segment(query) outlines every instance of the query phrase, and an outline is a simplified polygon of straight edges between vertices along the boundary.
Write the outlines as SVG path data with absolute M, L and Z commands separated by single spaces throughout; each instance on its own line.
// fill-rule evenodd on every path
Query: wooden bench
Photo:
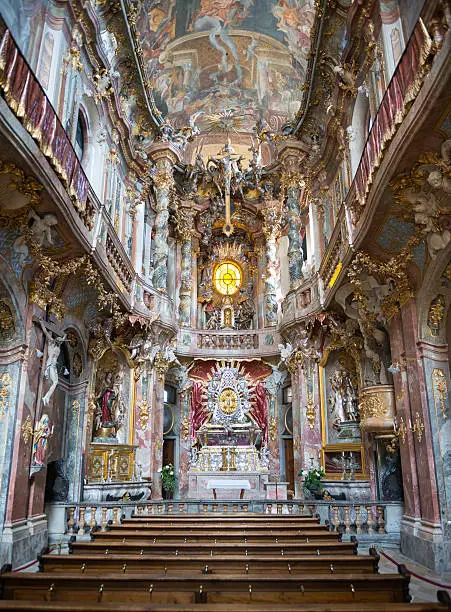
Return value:
M 361 602 L 335 603 L 332 608 L 330 604 L 268 604 L 262 603 L 254 604 L 248 602 L 244 604 L 235 603 L 233 607 L 234 612 L 370 612 L 449 612 L 451 608 L 445 601 L 441 603 L 434 603 L 430 602 L 409 604 L 405 603 L 365 603 Z M 44 602 L 28 601 L 0 601 L 0 611 L 21 612 L 124 612 L 124 603 L 115 603 Z M 179 604 L 153 604 L 127 603 L 126 612 L 230 612 L 230 606 L 226 604 Z
M 295 575 L 343 573 L 377 573 L 379 556 L 336 555 L 312 556 L 305 554 L 304 558 L 272 556 L 263 557 L 253 556 L 245 558 L 241 556 L 231 556 L 226 558 L 193 556 L 165 558 L 158 556 L 104 554 L 100 555 L 90 554 L 82 555 L 64 555 L 46 554 L 39 557 L 41 571 L 52 572 L 115 573 L 133 573 L 176 574 L 181 575 L 224 574 L 275 575 Z
M 108 549 L 110 554 L 141 554 L 139 553 L 158 555 L 162 557 L 167 556 L 201 555 L 206 556 L 229 555 L 246 557 L 250 555 L 257 556 L 283 556 L 287 555 L 294 556 L 308 555 L 357 554 L 357 541 L 349 542 L 332 541 L 328 542 L 319 541 L 307 542 L 290 542 L 284 544 L 251 542 L 245 543 L 225 543 L 220 541 L 216 544 L 197 542 L 187 542 L 179 545 L 145 539 L 134 538 L 129 542 L 125 537 L 121 542 L 95 540 L 91 542 L 77 541 L 69 544 L 70 552 L 76 555 L 83 555 L 96 552 L 102 554 Z
M 283 544 L 295 542 L 304 543 L 312 541 L 331 542 L 341 540 L 341 534 L 322 530 L 313 530 L 299 534 L 296 530 L 292 533 L 285 531 L 278 531 L 274 533 L 257 531 L 249 533 L 241 531 L 220 532 L 210 530 L 205 532 L 189 533 L 179 530 L 175 533 L 171 530 L 153 530 L 149 532 L 145 530 L 114 529 L 106 531 L 91 531 L 93 539 L 98 542 L 121 542 L 125 536 L 127 541 L 146 538 L 152 541 L 155 537 L 157 542 L 178 544 L 187 543 L 198 543 L 202 542 L 212 544 L 220 542 L 235 543 L 278 543 Z
M 384 574 L 365 574 L 289 576 L 284 577 L 233 575 L 178 576 L 164 575 L 150 577 L 146 574 L 104 574 L 100 576 L 94 574 L 42 573 L 4 573 L 1 577 L 3 599 L 15 600 L 105 602 L 175 603 L 179 604 L 200 603 L 271 603 L 288 604 L 342 602 L 409 602 L 408 588 L 410 577 L 406 575 Z

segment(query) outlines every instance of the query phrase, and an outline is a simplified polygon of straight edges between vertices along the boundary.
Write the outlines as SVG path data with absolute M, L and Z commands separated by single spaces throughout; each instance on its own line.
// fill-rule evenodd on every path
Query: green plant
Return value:
M 162 467 L 160 471 L 162 480 L 162 486 L 163 490 L 167 492 L 174 491 L 177 485 L 177 478 L 175 474 L 174 466 L 171 463 Z
M 321 466 L 320 468 L 312 468 L 308 471 L 304 470 L 301 470 L 298 475 L 301 477 L 304 477 L 303 486 L 304 492 L 309 493 L 316 493 L 321 494 L 322 490 L 321 480 L 326 476 L 324 470 Z

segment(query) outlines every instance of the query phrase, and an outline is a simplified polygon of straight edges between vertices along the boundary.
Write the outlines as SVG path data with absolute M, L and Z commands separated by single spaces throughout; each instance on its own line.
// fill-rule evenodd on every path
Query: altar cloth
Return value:
M 208 480 L 206 488 L 209 489 L 234 489 L 249 490 L 251 489 L 251 485 L 249 480 L 239 479 L 217 479 L 213 480 Z

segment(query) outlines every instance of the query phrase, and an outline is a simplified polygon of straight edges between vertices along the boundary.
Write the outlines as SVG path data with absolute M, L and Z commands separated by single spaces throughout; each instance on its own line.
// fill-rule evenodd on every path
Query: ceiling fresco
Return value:
M 271 128 L 277 130 L 295 115 L 301 103 L 315 17 L 314 0 L 143 0 L 137 15 L 135 29 L 138 43 L 141 48 L 147 75 L 153 87 L 155 104 L 164 116 L 169 118 L 176 128 L 186 124 L 191 116 L 202 126 L 203 119 L 223 109 L 233 109 L 234 113 L 242 118 L 242 129 L 249 129 L 260 117 L 269 123 Z

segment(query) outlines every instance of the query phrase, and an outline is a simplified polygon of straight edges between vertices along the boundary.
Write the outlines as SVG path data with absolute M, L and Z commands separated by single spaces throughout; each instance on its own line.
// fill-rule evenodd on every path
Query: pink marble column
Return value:
M 270 459 L 269 468 L 269 476 L 271 480 L 280 479 L 280 455 L 279 422 L 279 414 L 277 392 L 273 395 L 268 393 L 269 421 L 269 455 Z
M 188 493 L 188 474 L 191 451 L 191 438 L 189 434 L 189 414 L 190 390 L 186 389 L 179 394 L 180 408 L 180 434 L 179 473 L 178 477 L 179 481 L 179 497 L 186 497 Z
M 310 363 L 306 362 L 304 367 L 299 367 L 299 384 L 300 414 L 300 458 L 301 468 L 309 470 L 313 462 L 314 466 L 320 466 L 321 435 L 321 422 L 318 367 L 316 363 L 312 361 Z
M 135 411 L 135 441 L 138 445 L 136 452 L 136 462 L 141 465 L 143 478 L 152 478 L 151 463 L 151 444 L 152 420 L 153 412 L 152 408 L 153 386 L 153 373 L 144 371 L 136 384 Z
M 294 476 L 295 490 L 295 498 L 300 498 L 302 493 L 302 486 L 301 479 L 298 475 L 303 466 L 301 451 L 301 416 L 302 414 L 301 403 L 300 380 L 299 367 L 291 374 L 292 404 L 293 439 Z
M 409 423 L 414 423 L 417 413 L 424 424 L 424 431 L 420 442 L 417 436 L 408 431 L 413 440 L 415 456 L 417 467 L 421 513 L 422 519 L 432 523 L 440 522 L 440 515 L 434 463 L 428 405 L 424 376 L 418 345 L 418 321 L 415 301 L 411 301 L 402 307 L 402 319 L 408 388 L 410 406 Z
M 412 300 L 401 308 L 401 312 L 390 320 L 390 334 L 392 361 L 400 364 L 400 372 L 394 374 L 394 380 L 398 426 L 402 416 L 407 430 L 405 442 L 400 438 L 400 447 L 405 499 L 405 517 L 412 520 L 420 518 L 430 524 L 437 524 L 440 520 L 439 506 L 427 399 L 423 370 L 418 345 L 418 322 L 415 302 Z M 418 416 L 425 426 L 420 440 L 409 428 Z
M 152 488 L 152 499 L 162 499 L 161 476 L 163 441 L 164 394 L 164 377 L 158 371 L 154 371 L 154 379 L 152 411 L 151 451 Z

